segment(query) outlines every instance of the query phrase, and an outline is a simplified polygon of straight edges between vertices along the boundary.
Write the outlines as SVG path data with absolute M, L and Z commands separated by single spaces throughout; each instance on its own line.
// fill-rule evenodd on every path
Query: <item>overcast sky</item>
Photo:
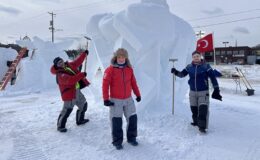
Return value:
M 55 39 L 79 37 L 86 33 L 86 27 L 89 17 L 98 13 L 111 12 L 115 13 L 126 8 L 131 3 L 139 2 L 141 0 L 0 0 L 0 43 L 10 43 L 17 39 L 26 35 L 30 37 L 37 36 L 41 38 L 51 40 L 51 32 L 48 30 L 51 17 L 47 12 L 53 12 L 57 14 L 55 17 L 55 28 L 60 30 L 55 33 Z M 207 33 L 214 32 L 215 47 L 225 46 L 221 43 L 228 40 L 230 46 L 234 46 L 236 43 L 240 46 L 254 46 L 260 43 L 260 0 L 217 0 L 213 1 L 209 0 L 168 0 L 169 5 L 172 13 L 182 18 L 191 24 L 196 32 L 201 30 Z

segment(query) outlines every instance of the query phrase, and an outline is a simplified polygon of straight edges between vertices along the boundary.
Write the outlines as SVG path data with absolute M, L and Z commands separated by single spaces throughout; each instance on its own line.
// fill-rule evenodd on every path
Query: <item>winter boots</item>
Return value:
M 115 148 L 118 150 L 124 149 L 123 148 L 122 144 L 117 144 L 115 145 L 114 143 Z
M 135 114 L 131 116 L 130 115 L 128 122 L 129 120 L 128 124 L 127 131 L 127 140 L 130 141 L 135 141 L 137 136 L 137 115 Z
M 85 119 L 84 116 L 85 118 L 85 113 L 87 109 L 87 103 L 85 103 L 83 109 L 81 110 L 78 109 L 76 113 L 76 123 L 77 125 L 81 125 L 86 123 L 89 122 L 89 119 Z
M 133 146 L 137 146 L 138 144 L 137 140 L 136 142 L 137 132 L 137 116 L 136 114 L 129 117 L 129 122 L 127 130 L 127 139 L 128 143 L 132 145 Z
M 208 120 L 207 118 L 208 114 L 208 106 L 206 105 L 200 105 L 199 107 L 195 106 L 191 106 L 191 109 L 193 122 L 191 122 L 192 127 L 193 126 L 197 126 L 199 127 L 199 131 L 202 133 L 206 133 L 206 129 Z
M 199 131 L 202 133 L 206 133 L 206 129 L 201 127 L 200 126 Z
M 138 142 L 135 140 L 131 141 L 127 141 L 130 145 L 134 146 L 138 146 Z M 122 144 L 113 144 L 117 150 L 119 150 L 123 149 L 123 148 Z
M 68 130 L 65 127 L 67 120 L 67 119 L 72 111 L 74 109 L 70 108 L 69 109 L 65 107 L 64 107 L 60 114 L 58 118 L 57 125 L 57 130 L 61 132 L 65 132 Z M 78 125 L 82 125 L 90 121 L 88 120 L 90 119 L 85 119 L 84 116 L 85 118 L 85 113 L 87 109 L 87 103 L 85 103 L 83 109 L 79 110 L 79 108 L 76 113 L 76 124 Z
M 113 141 L 112 143 L 118 150 L 123 149 L 122 143 L 123 141 L 123 137 L 122 122 L 122 118 L 120 117 L 113 117 L 112 120 L 112 137 Z M 135 114 L 131 116 L 130 116 L 128 121 L 127 134 L 127 141 L 130 145 L 135 146 L 139 145 L 138 144 L 137 140 L 136 142 L 137 132 L 137 115 Z
M 122 145 L 123 139 L 122 121 L 122 118 L 120 117 L 113 117 L 112 120 L 112 136 L 113 142 L 111 143 L 115 146 Z
M 67 132 L 67 130 L 68 129 L 59 127 L 56 129 L 60 132 Z
M 133 141 L 129 141 L 127 142 L 133 146 L 137 146 L 138 144 L 139 143 L 135 140 L 131 140 Z
M 78 122 L 75 123 L 78 125 L 82 125 L 90 121 L 88 120 L 90 119 L 84 119 Z
M 191 125 L 195 126 L 199 125 L 197 124 L 198 112 L 198 107 L 196 106 L 191 106 L 192 117 L 193 121 L 191 124 Z
M 200 128 L 204 128 L 204 130 L 207 126 L 208 116 L 208 106 L 206 105 L 200 105 L 199 108 L 198 112 L 199 110 L 198 117 L 198 125 Z
M 127 141 L 130 145 L 134 146 L 138 146 L 139 143 L 135 140 L 131 141 Z M 119 150 L 123 149 L 123 148 L 122 144 L 113 144 L 117 150 Z
M 72 109 L 63 109 L 58 118 L 57 125 L 57 130 L 61 132 L 66 132 L 67 130 L 65 127 L 67 120 L 67 119 L 72 111 Z
M 193 122 L 189 123 L 193 126 L 197 126 L 197 123 Z

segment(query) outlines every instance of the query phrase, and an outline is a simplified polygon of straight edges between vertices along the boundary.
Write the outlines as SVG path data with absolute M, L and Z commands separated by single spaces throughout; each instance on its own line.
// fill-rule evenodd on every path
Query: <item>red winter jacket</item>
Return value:
M 65 65 L 71 69 L 75 73 L 71 73 L 63 68 L 54 69 L 56 68 L 53 66 L 51 68 L 51 73 L 56 75 L 57 77 L 56 79 L 60 89 L 61 95 L 63 101 L 71 101 L 71 100 L 76 98 L 76 83 L 80 81 L 86 85 L 84 86 L 88 86 L 90 84 L 86 78 L 85 77 L 84 73 L 81 73 L 78 69 L 78 68 L 83 62 L 86 56 L 86 54 L 85 53 L 81 53 L 81 55 L 73 61 L 71 62 L 65 62 Z
M 105 100 L 109 100 L 110 98 L 125 99 L 130 97 L 131 95 L 132 89 L 137 97 L 139 97 L 141 96 L 138 88 L 136 80 L 134 75 L 133 70 L 131 67 L 126 66 L 122 68 L 121 68 L 111 65 L 106 69 L 104 74 L 102 87 L 103 93 L 103 99 Z M 110 90 L 110 95 L 109 93 Z

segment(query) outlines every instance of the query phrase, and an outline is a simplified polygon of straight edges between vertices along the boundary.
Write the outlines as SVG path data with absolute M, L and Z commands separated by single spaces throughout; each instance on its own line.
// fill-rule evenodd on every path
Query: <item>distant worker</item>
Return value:
M 199 127 L 199 131 L 206 134 L 206 130 L 208 127 L 209 105 L 209 86 L 208 79 L 209 77 L 211 81 L 214 89 L 212 96 L 212 98 L 222 101 L 222 97 L 220 94 L 219 86 L 216 78 L 215 73 L 209 64 L 206 64 L 201 58 L 201 54 L 196 51 L 192 53 L 192 63 L 186 66 L 187 67 L 180 72 L 174 68 L 171 69 L 171 73 L 172 73 L 181 78 L 184 77 L 189 74 L 190 79 L 188 81 L 190 88 L 189 98 L 192 115 L 193 123 L 192 121 L 191 125 Z
M 131 94 L 132 90 L 136 96 L 136 101 L 139 102 L 141 101 L 141 97 L 134 74 L 132 67 L 128 58 L 128 51 L 120 47 L 114 54 L 113 58 L 111 60 L 111 65 L 105 70 L 103 79 L 103 83 L 102 87 L 103 93 L 104 105 L 109 107 L 110 111 L 110 117 L 112 133 L 112 144 L 119 150 L 123 148 L 122 144 L 123 140 L 123 132 L 122 128 L 123 122 L 122 118 L 123 113 L 127 121 L 127 139 L 128 143 L 134 146 L 139 145 L 136 139 L 137 135 L 137 117 L 135 104 Z
M 74 105 L 78 105 L 78 109 L 76 113 L 76 123 L 77 125 L 81 125 L 86 123 L 90 120 L 89 119 L 85 119 L 85 112 L 87 111 L 88 105 L 86 99 L 82 93 L 80 89 L 84 88 L 90 84 L 88 80 L 86 78 L 86 72 L 81 72 L 77 69 L 83 62 L 89 52 L 87 49 L 86 51 L 81 53 L 78 58 L 77 58 L 71 62 L 64 62 L 62 58 L 58 57 L 55 58 L 53 62 L 54 64 L 51 68 L 51 73 L 55 74 L 56 76 L 56 80 L 59 87 L 62 99 L 64 102 L 63 107 L 58 118 L 57 125 L 57 130 L 61 132 L 66 132 L 67 130 L 65 126 L 68 118 L 73 109 Z

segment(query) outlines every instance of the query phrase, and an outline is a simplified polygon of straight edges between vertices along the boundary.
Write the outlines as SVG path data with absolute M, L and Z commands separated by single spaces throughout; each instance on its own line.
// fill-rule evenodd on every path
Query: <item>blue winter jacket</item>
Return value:
M 213 70 L 210 65 L 205 63 L 196 64 L 190 63 L 192 64 L 187 65 L 185 69 L 184 68 L 181 72 L 177 71 L 175 75 L 182 78 L 189 74 L 190 79 L 188 81 L 189 87 L 190 85 L 190 90 L 195 91 L 204 91 L 209 89 L 208 78 L 210 78 L 213 86 L 214 88 L 218 88 L 219 87 L 218 84 L 216 77 Z

